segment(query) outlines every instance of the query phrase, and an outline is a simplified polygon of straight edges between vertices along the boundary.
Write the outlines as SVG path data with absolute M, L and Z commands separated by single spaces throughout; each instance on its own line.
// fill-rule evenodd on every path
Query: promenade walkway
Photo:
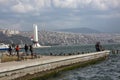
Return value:
M 38 65 L 41 64 L 47 63 L 54 60 L 58 60 L 57 59 L 65 57 L 66 56 L 41 56 L 40 58 L 32 59 L 28 59 L 20 61 L 14 61 L 2 63 L 0 63 L 0 74 L 2 72 L 9 71 L 13 70 L 27 67 L 32 66 Z
M 40 58 L 30 59 L 23 60 L 19 61 L 15 61 L 9 62 L 0 63 L 0 80 L 10 80 L 20 77 L 24 76 L 28 74 L 32 74 L 37 73 L 43 71 L 45 71 L 58 68 L 64 66 L 71 65 L 75 63 L 79 63 L 90 62 L 94 60 L 97 61 L 99 59 L 103 59 L 107 57 L 109 55 L 110 51 L 102 51 L 100 52 L 96 52 L 85 54 L 72 55 L 68 56 L 41 56 Z

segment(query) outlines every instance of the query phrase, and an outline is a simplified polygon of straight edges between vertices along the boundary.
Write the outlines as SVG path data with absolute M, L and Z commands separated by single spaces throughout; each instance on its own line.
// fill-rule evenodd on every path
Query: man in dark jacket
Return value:
M 28 55 L 28 45 L 26 43 L 24 47 L 26 55 Z
M 12 55 L 12 48 L 9 44 L 9 48 L 8 49 L 9 55 Z

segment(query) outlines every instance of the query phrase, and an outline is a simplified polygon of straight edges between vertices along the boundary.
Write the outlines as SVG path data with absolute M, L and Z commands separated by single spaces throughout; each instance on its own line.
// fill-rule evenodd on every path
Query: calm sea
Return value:
M 102 62 L 98 64 L 91 65 L 83 68 L 79 68 L 72 70 L 64 72 L 58 73 L 60 74 L 55 77 L 52 77 L 48 79 L 45 80 L 120 80 L 120 54 L 110 54 L 109 58 Z M 49 48 L 47 48 L 35 49 L 35 52 L 39 53 L 37 54 L 41 54 L 48 55 L 49 53 L 58 54 L 63 54 L 74 53 L 81 52 L 79 53 L 86 52 L 94 52 L 95 50 L 94 45 L 82 45 L 77 46 L 56 46 Z M 119 49 L 120 51 L 120 44 L 112 44 L 108 45 L 103 45 L 104 48 L 110 50 L 115 49 Z
M 34 53 L 35 52 L 42 55 L 49 55 L 50 53 L 58 55 L 59 54 L 65 54 L 74 53 L 78 53 L 79 52 L 80 53 L 85 52 L 83 53 L 91 52 L 95 52 L 95 46 L 93 45 L 76 45 L 78 46 L 72 45 L 74 46 L 55 46 L 48 48 L 40 48 L 34 49 Z M 103 48 L 107 50 L 118 49 L 120 49 L 120 44 L 109 44 L 107 45 L 102 45 Z

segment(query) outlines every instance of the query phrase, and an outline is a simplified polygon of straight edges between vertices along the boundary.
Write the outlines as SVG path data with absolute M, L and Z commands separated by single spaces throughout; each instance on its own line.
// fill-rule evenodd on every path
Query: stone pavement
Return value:
M 9 71 L 13 70 L 27 67 L 32 66 L 33 66 L 45 63 L 49 62 L 53 60 L 58 60 L 56 59 L 63 57 L 61 56 L 42 56 L 41 58 L 31 59 L 24 60 L 20 61 L 14 61 L 8 62 L 0 63 L 0 74 L 2 72 Z

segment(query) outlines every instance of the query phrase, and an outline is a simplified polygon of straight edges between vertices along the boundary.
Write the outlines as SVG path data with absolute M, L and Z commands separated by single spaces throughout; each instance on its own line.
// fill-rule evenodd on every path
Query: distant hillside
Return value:
M 16 35 L 8 36 L 0 32 L 0 43 L 12 44 L 10 43 L 14 42 L 14 44 L 21 44 L 21 40 L 23 43 L 30 44 L 31 44 L 31 40 L 27 37 L 21 36 L 23 35 Z
M 71 28 L 69 29 L 61 29 L 56 31 L 59 31 L 66 32 L 79 33 L 99 33 L 101 32 L 93 29 L 87 28 Z

